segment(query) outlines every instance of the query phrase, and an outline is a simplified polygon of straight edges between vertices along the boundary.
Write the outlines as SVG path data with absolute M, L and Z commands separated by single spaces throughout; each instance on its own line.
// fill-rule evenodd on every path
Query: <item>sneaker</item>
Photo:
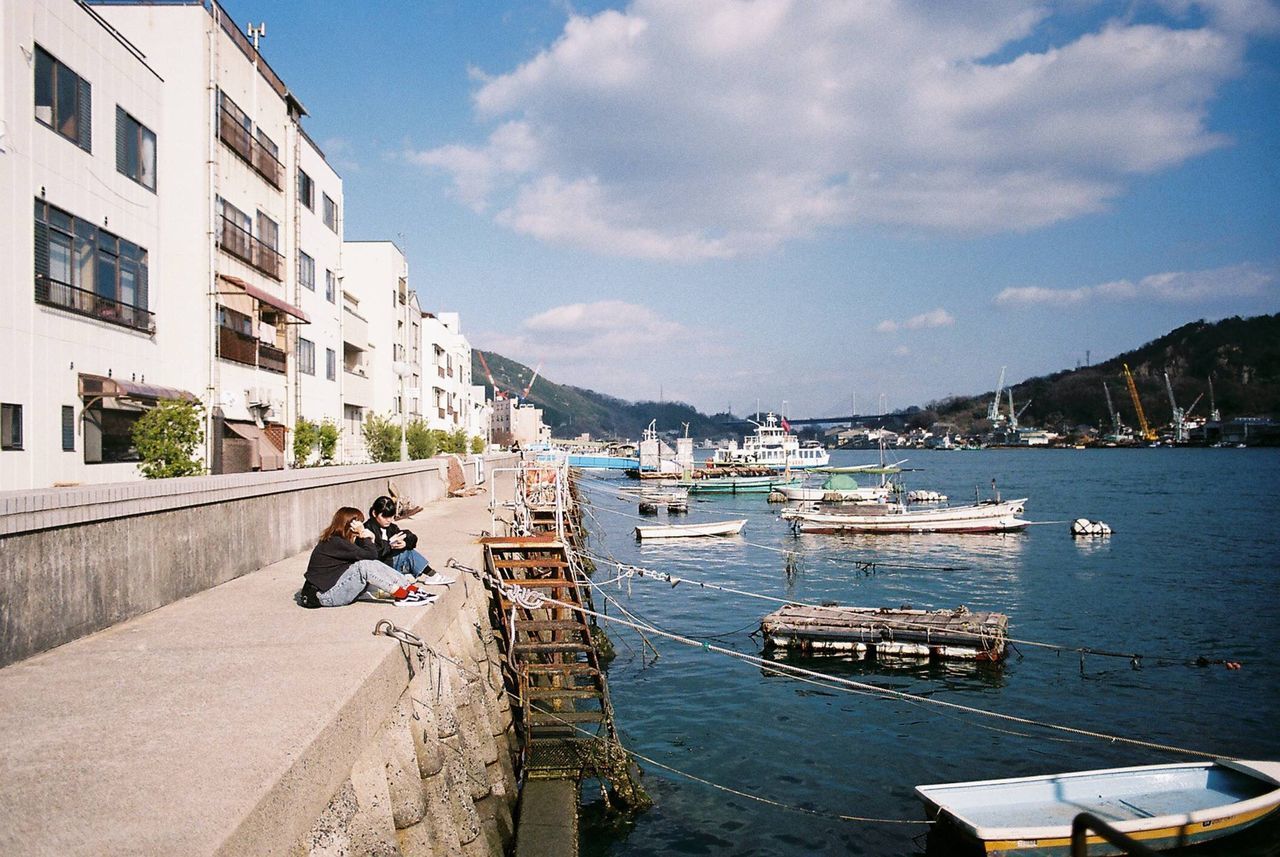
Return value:
M 398 599 L 394 602 L 398 607 L 417 606 L 426 606 L 432 604 L 437 600 L 438 596 L 434 595 L 429 595 L 415 590 L 408 592 L 404 598 Z
M 456 575 L 451 575 L 432 569 L 428 569 L 424 574 L 418 577 L 415 582 L 415 586 L 421 587 L 428 586 L 440 586 L 447 587 L 457 580 Z

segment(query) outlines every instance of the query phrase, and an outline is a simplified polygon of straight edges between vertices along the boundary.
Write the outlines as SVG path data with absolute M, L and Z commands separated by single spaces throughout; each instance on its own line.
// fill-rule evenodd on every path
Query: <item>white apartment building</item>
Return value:
M 525 447 L 550 441 L 550 428 L 543 424 L 543 410 L 529 404 L 521 404 L 517 396 L 499 396 L 492 402 L 492 442 L 508 446 L 515 444 Z
M 493 404 L 487 398 L 485 385 L 472 385 L 468 396 L 469 410 L 467 417 L 467 427 L 469 436 L 482 438 L 487 446 L 492 441 Z
M 347 389 L 358 390 L 359 399 L 344 398 L 344 447 L 353 457 L 364 450 L 360 426 L 369 412 L 392 418 L 410 420 L 421 419 L 422 355 L 422 315 L 416 291 L 410 288 L 408 263 L 399 247 L 389 240 L 345 242 L 343 248 L 344 280 L 344 353 Z M 353 378 L 369 383 L 350 384 Z
M 0 360 L 0 491 L 135 478 L 138 471 L 130 456 L 132 422 L 160 397 L 197 397 L 203 384 L 184 369 L 185 361 L 199 358 L 187 340 L 200 332 L 189 320 L 187 273 L 158 251 L 165 237 L 163 199 L 177 188 L 162 159 L 174 144 L 162 105 L 164 83 L 161 72 L 131 42 L 75 0 L 5 0 L 0 6 L 0 201 Z
M 460 315 L 454 312 L 440 313 L 423 312 L 422 317 L 422 351 L 424 362 L 423 396 L 426 422 L 430 428 L 451 432 L 461 428 L 467 431 L 470 437 L 484 432 L 474 432 L 472 425 L 473 411 L 470 398 L 473 394 L 471 373 L 472 351 L 469 342 L 461 332 Z

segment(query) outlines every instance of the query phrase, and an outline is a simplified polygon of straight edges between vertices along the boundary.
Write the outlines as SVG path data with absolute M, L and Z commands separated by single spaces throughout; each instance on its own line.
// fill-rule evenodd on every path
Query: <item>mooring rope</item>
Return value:
M 740 660 L 759 668 L 790 675 L 802 675 L 838 688 L 926 705 L 930 705 L 1035 727 L 1117 743 L 1121 743 L 1168 752 L 1211 758 L 1231 758 L 1208 752 L 1058 724 L 989 710 L 954 702 L 930 698 L 837 676 L 826 675 L 783 662 L 775 662 L 651 626 L 643 627 L 633 622 L 602 614 L 581 605 L 550 598 L 541 593 L 525 589 L 535 597 L 521 596 L 528 603 L 537 601 L 540 607 L 552 606 L 570 610 L 637 630 L 643 630 L 690 647 Z M 517 597 L 516 589 L 524 589 L 516 583 L 505 581 L 462 565 L 451 559 L 452 566 L 485 580 L 513 600 Z

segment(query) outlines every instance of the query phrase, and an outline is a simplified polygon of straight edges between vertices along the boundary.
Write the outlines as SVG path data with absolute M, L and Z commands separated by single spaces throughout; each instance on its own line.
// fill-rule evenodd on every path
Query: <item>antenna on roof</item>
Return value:
M 266 36 L 266 28 L 265 21 L 256 26 L 250 23 L 246 25 L 246 34 L 252 41 L 255 51 L 259 51 L 259 38 Z

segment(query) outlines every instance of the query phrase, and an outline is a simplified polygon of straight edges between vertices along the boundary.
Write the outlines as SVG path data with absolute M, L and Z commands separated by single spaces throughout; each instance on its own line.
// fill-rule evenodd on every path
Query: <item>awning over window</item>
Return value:
M 220 273 L 220 279 L 241 290 L 248 295 L 281 311 L 305 323 L 311 323 L 305 312 L 263 289 L 253 285 L 237 277 Z
M 107 377 L 87 374 L 79 374 L 79 394 L 82 399 L 105 398 L 140 400 L 152 403 L 161 399 L 178 399 L 190 401 L 196 401 L 198 397 L 188 391 L 155 385 L 144 384 Z
M 250 464 L 252 469 L 267 471 L 283 469 L 285 464 L 284 453 L 274 444 L 266 433 L 254 423 L 226 421 L 224 424 L 228 430 L 252 443 L 252 452 Z

